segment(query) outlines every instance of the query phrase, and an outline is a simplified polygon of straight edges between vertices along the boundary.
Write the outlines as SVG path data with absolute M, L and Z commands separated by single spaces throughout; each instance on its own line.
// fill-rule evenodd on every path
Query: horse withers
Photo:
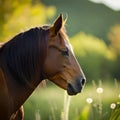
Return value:
M 50 25 L 45 25 L 40 27 L 36 27 L 24 32 L 20 33 L 14 37 L 9 41 L 2 45 L 0 49 L 0 109 L 0 119 L 3 120 L 23 120 L 24 116 L 23 108 L 22 106 L 27 99 L 32 93 L 42 80 L 47 79 L 48 79 L 60 87 L 66 90 L 67 90 L 68 94 L 71 95 L 76 95 L 76 94 L 81 92 L 86 80 L 82 70 L 76 59 L 71 45 L 66 34 L 65 29 L 65 22 L 60 14 L 51 27 Z

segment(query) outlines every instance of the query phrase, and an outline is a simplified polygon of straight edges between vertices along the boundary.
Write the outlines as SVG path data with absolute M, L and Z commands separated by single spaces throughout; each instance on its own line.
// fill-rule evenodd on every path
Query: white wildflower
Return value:
M 116 104 L 115 103 L 111 103 L 110 107 L 111 109 L 115 109 L 116 108 Z
M 100 94 L 103 93 L 103 89 L 104 88 L 100 87 L 96 89 L 96 92 Z
M 91 98 L 87 98 L 86 101 L 87 103 L 91 104 L 93 101 L 93 99 Z

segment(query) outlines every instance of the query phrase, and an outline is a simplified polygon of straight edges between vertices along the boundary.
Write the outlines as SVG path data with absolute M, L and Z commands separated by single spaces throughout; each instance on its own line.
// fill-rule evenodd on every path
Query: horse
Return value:
M 23 120 L 24 118 L 24 114 L 23 105 L 28 98 L 36 88 L 43 80 L 47 79 L 51 81 L 57 85 L 58 86 L 67 91 L 68 95 L 76 95 L 76 94 L 81 92 L 85 84 L 86 80 L 85 76 L 74 54 L 73 49 L 71 45 L 65 29 L 65 24 L 66 20 L 63 19 L 63 15 L 61 14 L 60 14 L 53 23 L 52 25 L 45 25 L 38 27 L 30 28 L 30 29 L 20 33 L 15 36 L 10 40 L 3 44 L 1 44 L 0 53 L 0 119 L 3 120 Z

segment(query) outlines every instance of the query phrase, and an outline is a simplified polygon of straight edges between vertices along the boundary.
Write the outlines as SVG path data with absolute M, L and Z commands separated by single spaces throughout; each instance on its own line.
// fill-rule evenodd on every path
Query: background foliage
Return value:
M 85 92 L 74 99 L 74 96 L 70 106 L 70 116 L 71 120 L 75 119 L 76 120 L 82 119 L 87 120 L 93 120 L 90 114 L 97 109 L 96 104 L 99 106 L 97 102 L 88 105 L 85 101 L 86 98 L 91 96 L 99 100 L 96 95 L 95 90 L 91 90 L 96 85 L 91 81 L 95 80 L 97 84 L 100 79 L 108 85 L 103 85 L 107 92 L 104 93 L 103 98 L 103 111 L 102 118 L 97 119 L 105 120 L 109 119 L 112 111 L 110 110 L 109 105 L 113 102 L 118 102 L 119 98 L 116 96 L 119 95 L 120 88 L 118 86 L 116 90 L 112 95 L 111 92 L 117 87 L 112 87 L 114 79 L 120 80 L 120 36 L 120 11 L 114 11 L 101 4 L 95 4 L 87 0 L 75 0 L 77 1 L 69 0 L 9 0 L 0 0 L 0 41 L 2 42 L 10 40 L 14 36 L 22 31 L 24 31 L 32 27 L 40 26 L 46 23 L 51 24 L 54 19 L 61 13 L 63 13 L 64 17 L 68 16 L 68 20 L 66 26 L 68 36 L 69 34 L 71 45 L 72 43 L 77 58 L 82 68 L 85 73 L 87 80 L 87 87 L 85 88 Z M 63 92 L 61 89 L 54 87 L 49 83 L 48 90 L 47 88 L 39 93 L 38 94 L 38 90 L 30 97 L 28 101 L 25 105 L 25 120 L 32 120 L 35 118 L 39 120 L 40 115 L 42 120 L 57 120 L 61 119 L 61 115 L 63 110 Z M 95 112 L 94 116 L 98 116 L 100 114 Z M 108 93 L 111 96 L 106 97 Z M 119 81 L 116 85 L 119 86 Z M 103 112 L 107 111 L 108 114 Z M 91 84 L 91 86 L 88 85 Z M 55 90 L 58 89 L 58 91 Z
M 0 15 L 1 19 L 0 22 L 1 28 L 0 32 L 1 38 L 0 36 L 0 41 L 4 41 L 9 39 L 18 33 L 23 31 L 32 27 L 43 25 L 46 21 L 46 20 L 52 18 L 55 13 L 55 7 L 53 6 L 47 7 L 41 3 L 37 3 L 39 2 L 36 0 L 33 3 L 32 0 L 25 0 L 27 1 L 21 0 L 1 0 L 0 3 L 0 5 L 3 7 L 0 7 Z

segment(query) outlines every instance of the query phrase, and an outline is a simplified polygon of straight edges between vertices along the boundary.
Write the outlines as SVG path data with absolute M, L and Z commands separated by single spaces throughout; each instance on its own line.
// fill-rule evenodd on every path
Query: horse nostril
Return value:
M 83 78 L 81 82 L 82 86 L 84 85 L 86 80 Z

